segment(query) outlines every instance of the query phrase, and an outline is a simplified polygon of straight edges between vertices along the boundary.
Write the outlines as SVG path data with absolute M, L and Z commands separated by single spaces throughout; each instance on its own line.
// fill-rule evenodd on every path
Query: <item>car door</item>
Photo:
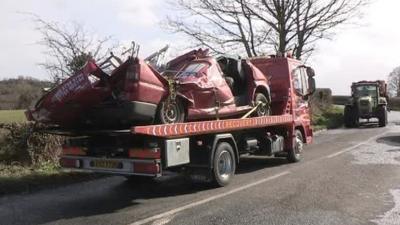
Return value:
M 218 110 L 224 110 L 221 108 L 226 107 L 228 107 L 234 105 L 234 98 L 232 92 L 232 91 L 226 81 L 221 70 L 217 64 L 213 64 L 208 68 L 208 72 L 207 72 L 209 80 L 212 84 L 214 88 L 215 96 L 216 102 L 217 100 L 217 105 L 220 109 Z

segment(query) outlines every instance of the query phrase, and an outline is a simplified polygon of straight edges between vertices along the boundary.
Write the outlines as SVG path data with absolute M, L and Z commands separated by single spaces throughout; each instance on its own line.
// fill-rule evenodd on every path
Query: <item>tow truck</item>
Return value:
M 123 130 L 94 130 L 55 131 L 51 132 L 68 136 L 63 146 L 60 163 L 63 168 L 121 175 L 129 177 L 144 177 L 153 178 L 162 176 L 168 171 L 183 172 L 192 176 L 201 175 L 217 186 L 225 186 L 229 184 L 234 176 L 242 155 L 256 155 L 276 157 L 286 157 L 289 162 L 297 162 L 301 160 L 304 145 L 312 142 L 313 134 L 308 97 L 315 91 L 314 70 L 291 57 L 260 57 L 247 59 L 267 76 L 270 81 L 271 97 L 271 115 L 256 117 L 250 117 L 251 111 L 241 118 L 232 118 L 156 125 L 142 125 Z

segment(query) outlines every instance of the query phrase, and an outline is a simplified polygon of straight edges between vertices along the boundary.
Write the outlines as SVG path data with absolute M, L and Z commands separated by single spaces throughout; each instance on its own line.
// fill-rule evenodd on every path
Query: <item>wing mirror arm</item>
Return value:
M 308 91 L 305 97 L 307 97 L 308 100 L 308 97 L 314 94 L 316 90 L 316 83 L 314 78 L 315 74 L 315 73 L 314 69 L 310 67 L 306 67 L 307 74 L 308 78 Z

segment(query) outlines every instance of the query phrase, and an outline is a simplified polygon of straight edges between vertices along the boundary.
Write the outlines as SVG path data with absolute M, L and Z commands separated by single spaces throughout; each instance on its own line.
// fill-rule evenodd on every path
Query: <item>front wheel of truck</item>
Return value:
M 304 145 L 303 140 L 303 136 L 301 132 L 301 131 L 296 129 L 295 131 L 295 135 L 293 138 L 293 147 L 287 151 L 287 160 L 292 163 L 298 162 L 301 160 L 302 156 L 301 153 L 302 155 Z

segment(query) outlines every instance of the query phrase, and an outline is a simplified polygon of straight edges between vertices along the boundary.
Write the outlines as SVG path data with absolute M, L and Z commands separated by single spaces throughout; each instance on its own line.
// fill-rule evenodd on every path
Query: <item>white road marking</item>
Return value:
M 325 157 L 329 159 L 337 156 L 350 151 L 357 148 L 370 142 L 371 141 L 383 136 L 389 133 L 391 131 L 388 131 L 378 135 L 372 137 L 365 141 L 355 145 L 347 148 L 343 150 L 329 155 Z
M 152 225 L 164 225 L 170 222 L 174 217 L 174 215 L 171 215 L 171 216 L 160 218 L 162 219 L 158 219 L 152 222 Z
M 194 202 L 188 204 L 157 215 L 152 216 L 135 222 L 128 225 L 140 225 L 148 223 L 157 220 L 161 219 L 165 217 L 170 217 L 182 211 L 201 205 L 215 200 L 241 191 L 269 181 L 273 180 L 286 175 L 290 174 L 290 172 L 289 171 L 285 171 L 280 173 L 263 179 L 231 190 L 227 192 L 219 194 Z

